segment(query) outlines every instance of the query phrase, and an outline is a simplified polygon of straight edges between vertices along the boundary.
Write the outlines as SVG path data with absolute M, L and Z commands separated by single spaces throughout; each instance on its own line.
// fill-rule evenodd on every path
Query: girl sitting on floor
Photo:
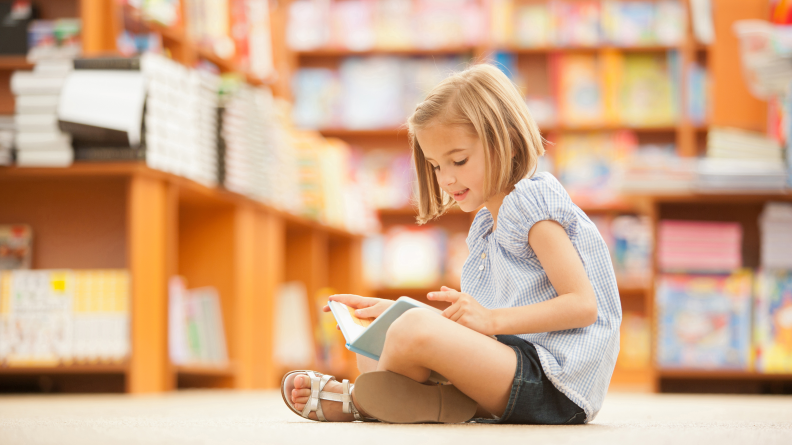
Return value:
M 460 291 L 445 287 L 428 294 L 427 299 L 452 303 L 440 316 L 425 309 L 409 309 L 389 327 L 380 361 L 357 357 L 361 375 L 354 386 L 311 371 L 292 371 L 283 378 L 282 391 L 287 405 L 296 413 L 312 420 L 344 421 L 376 419 L 396 423 L 439 422 L 453 423 L 467 421 L 522 424 L 580 424 L 592 420 L 600 410 L 612 375 L 619 348 L 619 328 L 622 316 L 616 280 L 607 247 L 594 224 L 572 201 L 560 183 L 550 173 L 535 173 L 538 157 L 544 153 L 542 137 L 517 88 L 495 66 L 480 64 L 447 78 L 432 90 L 408 120 L 410 141 L 418 183 L 418 222 L 422 224 L 442 215 L 455 204 L 466 212 L 478 211 L 467 237 L 470 254 L 464 265 Z M 358 318 L 376 318 L 392 301 L 353 295 L 336 295 L 329 298 L 355 308 Z M 447 378 L 452 385 L 436 385 L 427 383 L 433 371 Z

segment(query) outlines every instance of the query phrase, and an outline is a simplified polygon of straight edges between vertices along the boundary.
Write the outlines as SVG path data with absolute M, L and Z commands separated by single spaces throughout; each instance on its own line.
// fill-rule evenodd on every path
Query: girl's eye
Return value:
M 461 166 L 467 163 L 468 158 L 466 158 L 460 161 L 454 162 L 454 165 L 459 166 Z
M 431 166 L 434 171 L 438 171 L 440 167 L 439 166 L 439 165 L 435 166 Z

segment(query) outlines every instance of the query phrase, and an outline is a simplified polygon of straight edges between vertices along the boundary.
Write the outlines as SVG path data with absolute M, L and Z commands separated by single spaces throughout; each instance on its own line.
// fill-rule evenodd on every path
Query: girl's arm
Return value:
M 449 301 L 453 303 L 443 314 L 449 318 L 475 330 L 488 335 L 496 334 L 509 335 L 557 331 L 585 327 L 594 323 L 597 318 L 597 306 L 595 294 L 579 256 L 562 226 L 554 221 L 540 221 L 530 229 L 528 241 L 545 271 L 558 296 L 550 300 L 526 306 L 491 310 L 484 308 L 468 295 L 449 289 L 443 292 L 434 292 L 429 294 L 430 299 Z

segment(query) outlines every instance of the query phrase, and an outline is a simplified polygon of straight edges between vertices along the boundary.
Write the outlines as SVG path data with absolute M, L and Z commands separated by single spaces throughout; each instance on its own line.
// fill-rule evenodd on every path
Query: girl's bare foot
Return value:
M 301 374 L 294 377 L 294 388 L 291 395 L 291 400 L 297 410 L 302 411 L 310 399 L 311 391 L 311 385 L 310 378 L 305 374 Z M 346 414 L 342 412 L 342 404 L 339 402 L 324 400 L 320 400 L 321 407 L 325 417 L 328 421 L 337 422 L 347 422 L 355 420 L 352 413 Z M 335 381 L 329 381 L 325 386 L 323 391 L 338 393 L 343 393 L 342 383 Z M 309 418 L 317 420 L 316 412 L 310 412 Z M 367 417 L 366 413 L 359 411 L 362 416 Z M 354 389 L 351 392 L 354 404 Z M 359 408 L 358 405 L 354 405 Z

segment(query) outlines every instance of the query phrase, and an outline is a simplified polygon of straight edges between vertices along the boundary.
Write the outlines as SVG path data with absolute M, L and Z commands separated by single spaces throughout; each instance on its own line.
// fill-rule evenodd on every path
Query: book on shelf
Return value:
M 675 272 L 726 273 L 742 267 L 742 243 L 743 235 L 742 226 L 736 222 L 718 222 L 667 220 L 661 220 L 658 229 L 657 258 L 659 268 L 664 271 Z
M 616 364 L 617 369 L 630 370 L 645 370 L 651 367 L 651 325 L 648 318 L 642 314 L 632 311 L 624 311 L 621 325 L 620 326 L 620 349 Z
M 136 147 L 141 146 L 143 110 L 146 97 L 146 80 L 139 71 L 119 70 L 92 70 L 76 70 L 68 77 L 63 89 L 58 109 L 58 118 L 63 124 L 61 128 L 71 133 L 76 145 L 89 145 L 93 144 L 106 145 L 127 141 L 121 146 Z
M 15 118 L 16 130 L 15 140 L 16 156 L 16 164 L 23 167 L 62 167 L 70 165 L 73 160 L 72 143 L 70 135 L 62 132 L 57 125 L 57 107 L 60 102 L 59 97 L 72 70 L 71 60 L 80 52 L 80 21 L 76 19 L 60 19 L 55 21 L 39 20 L 31 22 L 28 35 L 29 45 L 28 60 L 35 63 L 33 71 L 15 71 L 11 77 L 11 90 L 15 97 L 17 105 Z
M 15 140 L 16 128 L 14 116 L 6 116 L 0 115 L 0 165 L 11 165 L 13 158 L 13 149 Z
M 763 268 L 770 269 L 783 269 L 792 270 L 792 234 L 792 204 L 781 202 L 767 202 L 759 218 L 760 240 L 760 263 Z
M 683 193 L 695 189 L 697 161 L 695 158 L 686 158 L 678 156 L 675 144 L 644 144 L 628 156 L 624 164 L 620 166 L 617 175 L 617 183 L 621 193 Z
M 589 219 L 595 224 L 607 246 L 611 257 L 615 274 L 619 283 L 629 283 L 633 285 L 649 285 L 651 273 L 652 239 L 652 232 L 651 223 L 646 216 L 624 215 L 614 216 L 600 215 L 590 215 Z
M 101 269 L 97 270 L 21 270 L 0 272 L 0 362 L 8 366 L 45 366 L 68 365 L 76 363 L 118 363 L 126 360 L 130 352 L 129 329 L 129 276 L 126 270 Z
M 713 9 L 711 0 L 691 0 L 690 8 L 692 19 L 693 34 L 698 42 L 707 45 L 713 44 L 715 39 L 715 34 L 713 18 Z
M 399 0 L 386 0 L 374 2 L 363 1 L 345 2 L 321 2 L 299 1 L 290 3 L 288 12 L 286 42 L 292 51 L 308 51 L 326 48 L 339 48 L 352 51 L 381 50 L 395 50 L 416 48 L 427 49 L 474 46 L 482 40 L 486 24 L 480 2 L 473 0 L 446 1 L 426 0 L 418 2 L 407 2 Z
M 306 289 L 302 282 L 295 281 L 281 284 L 278 289 L 275 300 L 274 335 L 274 359 L 281 367 L 301 367 L 309 365 L 313 362 L 315 355 L 314 337 L 312 333 L 310 314 L 310 306 Z
M 5 225 L 0 225 L 0 270 L 29 269 L 32 263 L 32 229 L 29 225 L 21 224 Z
M 323 308 L 327 304 L 329 296 L 338 293 L 333 288 L 323 288 L 318 291 L 314 300 L 314 310 L 317 316 L 317 322 L 314 329 L 316 349 L 316 357 L 317 367 L 331 372 L 346 372 L 347 361 L 344 346 L 343 335 L 338 329 L 338 325 L 332 313 L 328 312 L 324 312 Z
M 364 263 L 364 276 L 368 285 L 374 288 L 423 288 L 438 287 L 444 283 L 459 283 L 458 277 L 461 273 L 460 267 L 466 257 L 466 246 L 450 246 L 448 242 L 449 238 L 458 244 L 461 240 L 464 244 L 464 236 L 456 236 L 439 227 L 421 227 L 394 225 L 381 234 L 370 236 L 365 239 L 363 247 Z
M 607 205 L 619 201 L 618 190 L 617 173 L 637 146 L 637 136 L 629 131 L 599 133 L 566 134 L 555 140 L 554 154 L 558 178 L 577 205 Z
M 767 373 L 792 373 L 792 270 L 788 269 L 763 269 L 757 272 L 756 279 L 756 287 L 753 311 L 754 321 L 755 367 L 757 371 Z
M 229 362 L 219 294 L 214 287 L 204 287 L 188 290 L 184 279 L 175 275 L 169 281 L 169 352 L 172 364 L 183 365 L 227 366 Z
M 748 370 L 751 364 L 751 313 L 753 276 L 749 270 L 739 270 L 727 275 L 705 275 L 663 274 L 658 277 L 656 291 L 658 320 L 657 363 L 662 368 L 690 368 Z

